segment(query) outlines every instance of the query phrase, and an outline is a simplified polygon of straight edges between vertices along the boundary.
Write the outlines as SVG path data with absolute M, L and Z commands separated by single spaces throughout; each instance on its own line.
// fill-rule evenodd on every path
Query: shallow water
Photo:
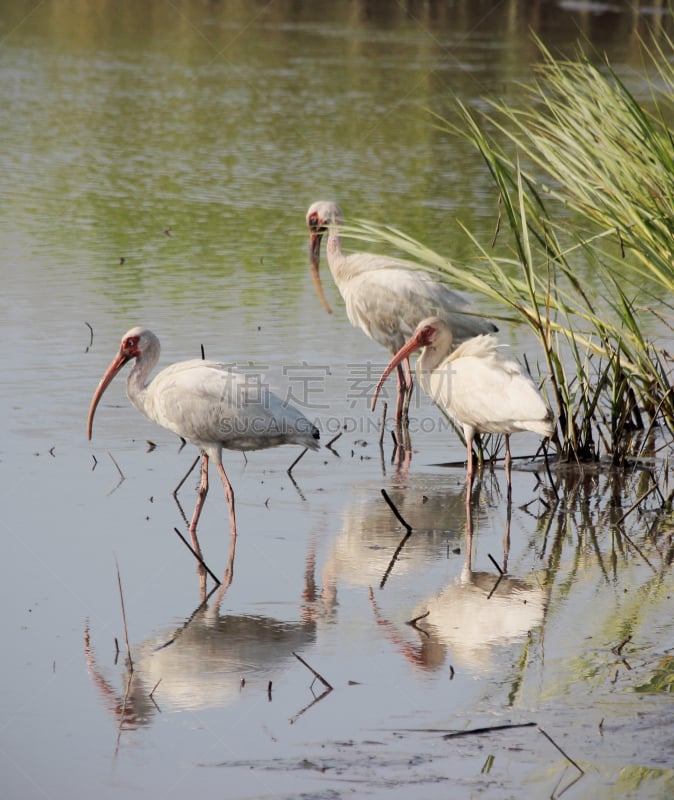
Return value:
M 467 564 L 463 448 L 425 397 L 414 398 L 412 463 L 397 463 L 388 432 L 379 446 L 379 414 L 370 414 L 368 388 L 387 356 L 347 322 L 336 290 L 325 275 L 334 315 L 323 313 L 308 276 L 305 208 L 322 195 L 336 198 L 350 215 L 390 222 L 460 259 L 471 255 L 455 220 L 490 238 L 496 213 L 490 182 L 477 155 L 433 129 L 425 110 L 449 111 L 451 90 L 471 104 L 492 93 L 515 95 L 537 52 L 526 32 L 530 24 L 552 45 L 569 48 L 581 27 L 627 74 L 637 66 L 634 33 L 657 18 L 545 4 L 538 7 L 425 4 L 395 13 L 376 4 L 241 4 L 13 3 L 0 7 L 0 104 L 5 122 L 0 213 L 3 248 L 2 336 L 6 355 L 0 401 L 6 423 L 0 449 L 4 552 L 0 567 L 4 682 L 0 697 L 0 753 L 4 797 L 173 796 L 189 791 L 238 797 L 513 797 L 558 794 L 579 775 L 564 753 L 586 770 L 564 797 L 668 797 L 672 790 L 671 694 L 655 691 L 654 675 L 672 659 L 670 537 L 647 508 L 627 527 L 616 523 L 642 491 L 639 474 L 621 481 L 606 471 L 558 476 L 562 502 L 555 508 L 545 473 L 516 470 L 509 516 L 502 470 L 487 471 L 472 502 L 473 547 Z M 174 532 L 192 512 L 196 473 L 181 488 L 178 506 L 171 495 L 196 454 L 130 408 L 118 377 L 98 409 L 92 443 L 86 441 L 85 421 L 91 394 L 126 330 L 141 321 L 161 336 L 163 364 L 200 355 L 256 366 L 318 422 L 326 449 L 306 455 L 288 478 L 296 447 L 225 456 L 235 491 L 239 532 L 232 585 L 201 608 L 195 563 Z M 225 501 L 215 475 L 199 528 L 206 562 L 221 577 L 228 562 L 229 534 Z M 534 726 L 443 740 L 446 731 L 530 721 L 548 733 L 561 751 Z M 130 682 L 116 568 L 120 574 L 134 670 Z M 383 488 L 415 531 L 393 558 L 406 533 L 384 501 Z M 516 456 L 536 452 L 537 439 L 523 435 L 512 440 Z M 531 345 L 518 330 L 501 334 L 519 352 Z M 328 693 L 295 653 L 334 687 Z M 509 572 L 500 583 L 494 561 Z

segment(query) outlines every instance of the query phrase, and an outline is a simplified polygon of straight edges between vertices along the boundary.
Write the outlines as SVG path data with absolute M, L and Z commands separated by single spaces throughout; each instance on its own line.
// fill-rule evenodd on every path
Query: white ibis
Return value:
M 370 337 L 386 348 L 393 355 L 400 349 L 422 319 L 435 315 L 439 316 L 451 330 L 454 341 L 460 342 L 480 334 L 486 334 L 498 330 L 493 323 L 470 313 L 471 307 L 465 298 L 431 276 L 413 263 L 382 255 L 359 252 L 347 255 L 343 253 L 339 229 L 342 214 L 336 203 L 329 201 L 317 201 L 309 207 L 306 218 L 310 232 L 311 274 L 325 308 L 330 311 L 321 288 L 319 271 L 321 239 L 327 229 L 328 235 L 326 248 L 328 264 L 335 283 L 345 302 L 347 316 L 352 325 L 359 327 Z M 409 358 L 404 358 L 404 371 L 402 365 L 398 365 L 398 397 L 396 420 L 401 423 L 406 396 L 408 404 L 411 395 L 412 379 Z
M 200 359 L 178 362 L 160 371 L 149 384 L 145 382 L 161 355 L 158 337 L 148 329 L 135 326 L 124 335 L 118 352 L 101 379 L 92 399 L 88 415 L 87 432 L 90 440 L 94 414 L 101 397 L 113 378 L 129 360 L 137 359 L 127 379 L 127 394 L 133 405 L 149 419 L 196 445 L 201 451 L 201 479 L 196 507 L 190 524 L 190 532 L 195 549 L 200 556 L 196 527 L 208 489 L 208 458 L 214 461 L 221 479 L 229 507 L 232 536 L 236 537 L 236 523 L 233 490 L 222 464 L 222 448 L 244 451 L 268 448 L 286 444 L 295 444 L 318 450 L 319 431 L 304 415 L 272 393 L 267 387 L 233 370 L 229 365 Z
M 473 478 L 473 461 L 472 444 L 475 433 L 505 434 L 506 449 L 505 468 L 509 487 L 511 459 L 509 438 L 512 433 L 528 430 L 549 438 L 554 432 L 553 415 L 535 384 L 518 363 L 499 352 L 497 338 L 492 335 L 480 335 L 461 344 L 452 351 L 452 333 L 443 320 L 437 317 L 431 317 L 420 322 L 413 336 L 396 354 L 385 369 L 375 390 L 372 405 L 373 411 L 381 387 L 393 368 L 415 351 L 423 349 L 416 366 L 418 379 L 422 387 L 438 405 L 443 407 L 462 426 L 467 445 L 467 481 L 470 489 Z

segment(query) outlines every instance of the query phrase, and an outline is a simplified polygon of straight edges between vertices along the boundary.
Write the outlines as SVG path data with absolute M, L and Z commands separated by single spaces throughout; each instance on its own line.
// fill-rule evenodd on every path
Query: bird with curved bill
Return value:
M 312 276 L 321 301 L 326 309 L 330 311 L 321 286 L 319 269 L 322 236 L 327 232 L 326 250 L 328 265 L 336 285 L 345 302 L 348 319 L 354 327 L 360 327 L 366 335 L 383 346 L 393 355 L 397 353 L 423 318 L 439 316 L 452 332 L 454 341 L 460 342 L 480 334 L 487 334 L 498 330 L 493 323 L 477 315 L 465 297 L 434 278 L 415 263 L 368 252 L 343 254 L 340 233 L 342 214 L 337 204 L 331 201 L 317 201 L 308 208 L 306 219 L 310 232 L 310 252 Z M 398 391 L 396 421 L 399 427 L 407 415 L 413 383 L 409 357 L 405 357 L 397 367 Z
M 496 337 L 492 335 L 480 335 L 462 343 L 452 350 L 452 333 L 444 321 L 436 316 L 421 320 L 414 334 L 400 349 L 385 368 L 375 390 L 371 406 L 374 410 L 379 393 L 387 377 L 397 365 L 415 351 L 422 350 L 416 364 L 417 378 L 424 391 L 462 427 L 467 446 L 467 482 L 470 490 L 473 479 L 473 439 L 476 433 L 504 434 L 506 448 L 505 463 L 508 491 L 511 485 L 511 467 L 510 434 L 522 431 L 531 431 L 549 439 L 554 433 L 553 414 L 536 385 L 517 362 L 502 354 Z
M 289 444 L 299 445 L 309 449 L 318 449 L 319 431 L 299 410 L 280 399 L 264 385 L 246 380 L 247 376 L 234 370 L 231 365 L 200 359 L 177 362 L 163 369 L 148 383 L 148 377 L 160 357 L 160 343 L 156 335 L 146 328 L 134 327 L 123 336 L 119 350 L 101 379 L 91 401 L 87 425 L 87 437 L 91 440 L 94 415 L 101 397 L 115 376 L 127 362 L 136 359 L 127 379 L 127 395 L 132 404 L 150 420 L 197 446 L 201 453 L 201 476 L 196 505 L 189 527 L 195 551 L 202 557 L 196 534 L 197 523 L 208 491 L 208 459 L 215 462 L 229 507 L 232 537 L 236 537 L 236 521 L 233 490 L 222 463 L 222 448 L 243 451 L 263 449 Z

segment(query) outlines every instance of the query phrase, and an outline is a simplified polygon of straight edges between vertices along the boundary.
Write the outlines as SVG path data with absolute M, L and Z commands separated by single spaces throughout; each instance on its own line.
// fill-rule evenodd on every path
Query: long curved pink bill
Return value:
M 375 389 L 371 405 L 371 410 L 374 411 L 379 394 L 383 385 L 391 372 L 405 359 L 421 347 L 417 336 L 413 336 L 408 342 L 404 344 L 394 356 L 384 370 Z
M 332 314 L 332 310 L 324 293 L 319 273 L 320 253 L 322 234 L 317 232 L 312 231 L 310 238 L 310 258 L 312 279 L 316 292 L 321 303 L 327 313 Z
M 91 441 L 94 415 L 98 404 L 103 394 L 110 383 L 118 372 L 127 362 L 130 359 L 122 353 L 118 353 L 109 366 L 99 382 L 94 394 L 90 405 L 87 423 L 87 438 Z

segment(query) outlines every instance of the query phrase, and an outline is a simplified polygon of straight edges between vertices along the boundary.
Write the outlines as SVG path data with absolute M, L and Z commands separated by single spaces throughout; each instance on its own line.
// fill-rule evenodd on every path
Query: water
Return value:
M 580 29 L 627 74 L 639 67 L 635 35 L 658 15 L 546 4 L 411 4 L 408 11 L 385 4 L 133 4 L 13 2 L 0 7 L 0 107 L 4 124 L 0 218 L 3 247 L 2 337 L 6 357 L 0 401 L 5 423 L 0 450 L 4 550 L 0 568 L 4 682 L 0 697 L 0 751 L 3 797 L 175 796 L 188 790 L 237 797 L 495 797 L 551 795 L 579 774 L 536 727 L 446 741 L 439 731 L 536 721 L 587 773 L 565 796 L 666 797 L 671 791 L 671 703 L 665 694 L 636 692 L 672 654 L 671 584 L 666 542 L 647 539 L 648 509 L 630 529 L 648 563 L 625 540 L 615 522 L 639 490 L 638 475 L 626 489 L 602 472 L 564 478 L 561 512 L 551 513 L 545 477 L 517 470 L 509 520 L 502 471 L 485 475 L 473 511 L 472 577 L 466 570 L 464 468 L 436 466 L 463 459 L 463 449 L 425 398 L 414 400 L 414 455 L 407 471 L 393 462 L 389 435 L 382 450 L 364 386 L 387 357 L 347 322 L 337 292 L 326 277 L 333 316 L 324 314 L 309 279 L 305 210 L 315 198 L 334 197 L 349 215 L 393 224 L 460 260 L 474 255 L 456 221 L 490 238 L 496 200 L 484 166 L 466 143 L 436 131 L 427 111 L 451 114 L 451 91 L 472 105 L 491 95 L 516 97 L 536 55 L 529 25 L 551 46 L 571 49 Z M 323 444 L 342 432 L 331 449 L 307 454 L 288 478 L 295 448 L 225 456 L 236 494 L 239 534 L 232 585 L 201 609 L 195 563 L 172 529 L 185 525 L 171 494 L 196 455 L 130 408 L 118 377 L 98 409 L 92 443 L 86 441 L 85 422 L 91 394 L 126 330 L 141 321 L 160 335 L 163 364 L 200 355 L 255 365 L 321 426 Z M 230 544 L 222 490 L 214 475 L 199 533 L 209 567 L 222 576 Z M 415 531 L 393 562 L 404 533 L 380 494 L 385 489 Z M 116 567 L 120 573 L 134 670 L 129 683 Z M 498 576 L 509 524 L 508 579 L 495 590 L 489 616 L 481 616 Z M 178 495 L 188 517 L 194 501 L 195 474 Z M 516 455 L 534 453 L 537 440 L 522 436 L 512 441 Z M 334 687 L 328 694 L 294 651 Z M 519 350 L 527 340 L 510 329 L 502 335 Z M 610 651 L 631 634 L 621 656 Z

